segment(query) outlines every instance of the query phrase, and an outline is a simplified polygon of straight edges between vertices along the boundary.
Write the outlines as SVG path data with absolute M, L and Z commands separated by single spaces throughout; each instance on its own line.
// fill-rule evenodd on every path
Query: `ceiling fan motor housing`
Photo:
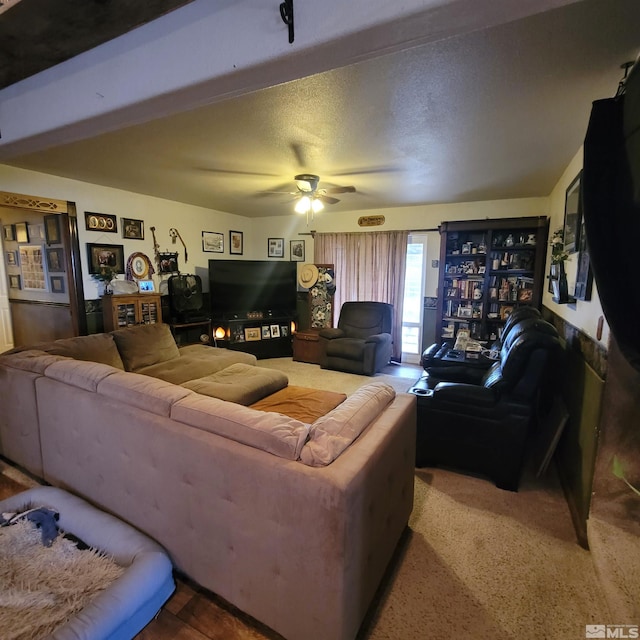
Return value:
M 297 186 L 299 190 L 306 192 L 313 192 L 316 190 L 319 180 L 319 176 L 312 174 L 299 174 L 294 177 Z

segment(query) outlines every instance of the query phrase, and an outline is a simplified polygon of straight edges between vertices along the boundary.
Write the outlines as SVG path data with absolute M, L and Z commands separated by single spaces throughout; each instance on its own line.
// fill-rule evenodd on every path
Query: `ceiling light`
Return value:
M 312 206 L 311 199 L 307 196 L 302 196 L 297 202 L 294 209 L 296 213 L 303 214 L 308 214 L 312 210 Z
M 324 205 L 320 199 L 316 198 L 314 198 L 311 203 L 312 212 L 317 213 L 324 209 Z

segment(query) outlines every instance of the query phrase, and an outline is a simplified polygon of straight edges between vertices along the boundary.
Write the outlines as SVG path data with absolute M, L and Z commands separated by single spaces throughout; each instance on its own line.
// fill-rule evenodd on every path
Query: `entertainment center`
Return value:
M 292 333 L 297 319 L 296 308 L 297 265 L 293 262 L 246 260 L 212 260 L 208 261 L 209 289 L 214 338 L 217 345 L 254 354 L 258 358 L 283 357 L 292 355 Z

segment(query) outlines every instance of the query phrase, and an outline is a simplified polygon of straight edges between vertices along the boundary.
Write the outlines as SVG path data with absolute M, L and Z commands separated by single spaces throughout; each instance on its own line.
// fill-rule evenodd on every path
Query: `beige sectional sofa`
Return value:
M 354 639 L 412 510 L 415 443 L 415 398 L 377 382 L 366 385 L 312 424 L 272 411 L 261 411 L 215 397 L 217 380 L 206 380 L 231 367 L 253 367 L 251 355 L 204 346 L 177 350 L 167 340 L 163 329 L 80 337 L 0 356 L 0 453 L 48 482 L 75 493 L 147 533 L 166 549 L 177 569 L 290 640 L 341 640 Z M 201 382 L 206 395 L 187 388 L 195 379 Z M 262 391 L 281 385 L 270 379 Z M 256 384 L 241 399 L 256 393 Z

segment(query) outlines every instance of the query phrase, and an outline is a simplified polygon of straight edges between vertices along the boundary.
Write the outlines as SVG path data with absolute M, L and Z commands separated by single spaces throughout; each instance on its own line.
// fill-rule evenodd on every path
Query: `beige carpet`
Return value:
M 406 392 L 418 378 L 419 374 L 411 378 L 407 378 L 379 373 L 372 376 L 366 376 L 321 369 L 319 365 L 294 361 L 290 358 L 274 358 L 258 360 L 258 366 L 279 370 L 287 375 L 289 379 L 289 384 L 299 386 L 308 387 L 344 393 L 349 395 L 362 386 L 373 381 L 382 381 L 390 385 L 398 392 Z

